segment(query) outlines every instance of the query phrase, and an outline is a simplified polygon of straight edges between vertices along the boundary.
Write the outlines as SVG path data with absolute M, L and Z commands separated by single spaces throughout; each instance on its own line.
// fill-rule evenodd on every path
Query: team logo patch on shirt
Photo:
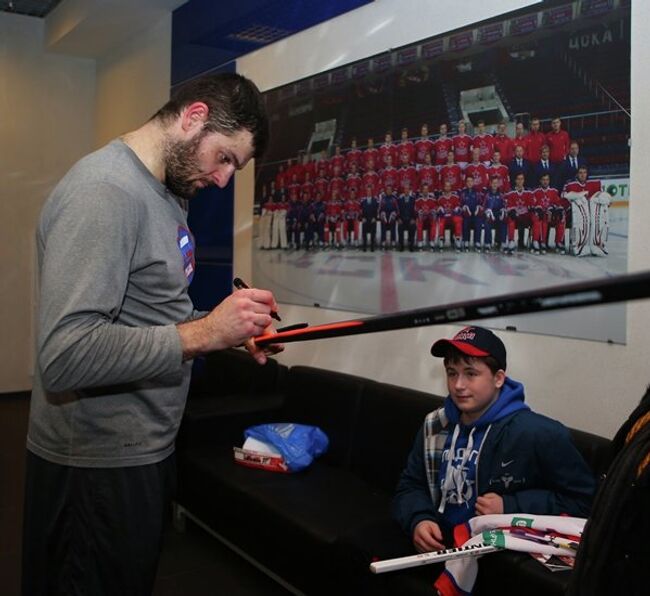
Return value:
M 182 226 L 178 226 L 177 243 L 183 259 L 183 266 L 185 275 L 189 284 L 192 281 L 195 270 L 195 262 L 194 245 L 192 237 L 188 229 Z

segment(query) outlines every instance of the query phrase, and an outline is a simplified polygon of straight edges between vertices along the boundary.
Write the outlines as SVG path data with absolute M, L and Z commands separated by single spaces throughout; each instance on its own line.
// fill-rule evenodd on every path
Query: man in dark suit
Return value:
M 562 185 L 567 182 L 575 180 L 576 175 L 579 168 L 587 166 L 587 162 L 583 157 L 579 155 L 579 145 L 577 141 L 571 141 L 568 155 L 562 163 L 561 175 L 561 179 L 560 181 Z
M 551 186 L 561 191 L 563 185 L 558 178 L 557 168 L 550 160 L 550 150 L 548 146 L 544 145 L 541 150 L 541 159 L 532 165 L 530 169 L 532 176 L 530 183 L 532 187 L 537 187 L 542 176 L 545 175 L 550 175 Z
M 519 145 L 515 147 L 515 155 L 511 162 L 508 164 L 511 186 L 514 189 L 516 176 L 519 174 L 524 174 L 524 178 L 526 182 L 526 187 L 536 187 L 536 184 L 530 175 L 530 162 L 524 158 L 524 147 Z

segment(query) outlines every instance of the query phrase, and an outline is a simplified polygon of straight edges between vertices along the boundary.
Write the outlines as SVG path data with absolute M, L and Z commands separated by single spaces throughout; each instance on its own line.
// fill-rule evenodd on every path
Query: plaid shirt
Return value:
M 428 483 L 432 501 L 435 509 L 439 506 L 440 492 L 438 478 L 443 452 L 448 433 L 446 429 L 448 424 L 448 420 L 444 411 L 444 406 L 427 414 L 424 423 L 424 458 Z

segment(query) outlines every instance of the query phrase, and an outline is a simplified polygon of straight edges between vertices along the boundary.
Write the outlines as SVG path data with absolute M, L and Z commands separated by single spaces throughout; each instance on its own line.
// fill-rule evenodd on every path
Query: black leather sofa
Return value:
M 414 554 L 411 543 L 390 516 L 391 496 L 417 431 L 426 413 L 441 405 L 444 398 L 355 376 L 303 366 L 286 367 L 273 360 L 261 368 L 245 353 L 233 350 L 210 355 L 195 374 L 177 444 L 178 477 L 177 504 L 232 546 L 304 594 L 434 594 L 432 585 L 439 569 L 428 566 L 375 576 L 368 572 L 370 560 Z M 330 439 L 330 450 L 307 470 L 291 476 L 242 467 L 233 462 L 232 446 L 242 444 L 244 429 L 253 424 L 285 421 L 321 426 Z M 562 594 L 568 581 L 569 572 L 550 572 L 527 555 L 505 551 L 481 558 L 476 594 Z M 572 430 L 574 442 L 597 475 L 607 468 L 610 441 L 588 433 Z

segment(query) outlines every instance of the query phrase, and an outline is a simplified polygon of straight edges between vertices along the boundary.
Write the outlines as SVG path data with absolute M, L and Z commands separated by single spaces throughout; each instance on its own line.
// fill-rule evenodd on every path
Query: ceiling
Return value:
M 18 14 L 43 18 L 46 16 L 59 4 L 61 0 L 0 0 L 0 11 L 10 12 Z
M 45 19 L 45 43 L 48 51 L 88 58 L 100 58 L 144 31 L 166 14 L 172 13 L 172 84 L 225 65 L 241 56 L 372 2 L 372 0 L 237 0 L 228 4 L 211 0 L 0 0 L 0 11 Z
M 373 0 L 238 0 L 229 4 L 227 10 L 216 8 L 214 0 L 190 0 L 174 11 L 173 23 L 172 80 L 173 84 L 225 63 L 269 44 L 309 28 L 367 4 Z

